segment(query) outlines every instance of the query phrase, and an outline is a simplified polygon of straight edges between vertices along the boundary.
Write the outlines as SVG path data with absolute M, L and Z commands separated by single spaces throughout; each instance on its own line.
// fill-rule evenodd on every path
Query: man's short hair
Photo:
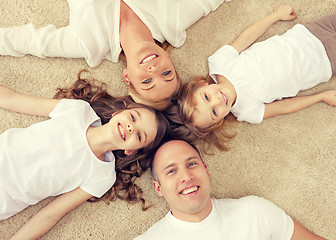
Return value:
M 152 176 L 155 181 L 158 181 L 154 168 L 154 162 L 156 154 L 157 151 L 165 144 L 171 141 L 177 140 L 178 141 L 183 141 L 190 145 L 197 153 L 199 156 L 202 162 L 203 162 L 202 156 L 201 156 L 200 152 L 196 146 L 182 139 L 178 138 L 168 138 L 164 140 L 159 144 L 159 145 L 156 150 L 156 151 L 152 156 L 150 167 Z

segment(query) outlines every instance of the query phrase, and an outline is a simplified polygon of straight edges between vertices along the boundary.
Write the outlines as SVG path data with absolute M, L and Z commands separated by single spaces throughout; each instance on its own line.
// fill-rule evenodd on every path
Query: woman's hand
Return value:
M 330 105 L 335 106 L 336 106 L 336 90 L 329 90 L 331 91 L 326 91 L 322 93 L 323 95 L 322 101 Z

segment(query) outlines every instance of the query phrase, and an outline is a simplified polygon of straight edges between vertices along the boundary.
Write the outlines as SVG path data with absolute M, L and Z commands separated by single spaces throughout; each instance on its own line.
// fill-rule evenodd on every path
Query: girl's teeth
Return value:
M 125 140 L 125 133 L 121 125 L 119 124 L 118 128 L 119 126 L 119 130 L 121 134 L 123 139 Z

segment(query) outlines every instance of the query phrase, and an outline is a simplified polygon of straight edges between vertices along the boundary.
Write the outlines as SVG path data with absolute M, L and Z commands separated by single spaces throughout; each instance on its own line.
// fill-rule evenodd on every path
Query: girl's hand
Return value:
M 295 15 L 295 10 L 289 5 L 285 4 L 278 8 L 274 13 L 275 14 L 276 14 L 279 20 L 287 21 L 288 20 L 293 20 L 297 18 L 296 13 Z
M 329 90 L 331 91 L 326 91 L 322 93 L 323 95 L 322 101 L 330 105 L 335 106 L 336 106 L 336 90 Z

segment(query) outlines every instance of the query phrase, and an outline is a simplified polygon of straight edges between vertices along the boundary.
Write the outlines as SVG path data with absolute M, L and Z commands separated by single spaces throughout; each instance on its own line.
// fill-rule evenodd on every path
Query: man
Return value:
M 210 197 L 210 178 L 206 164 L 202 160 L 198 150 L 191 145 L 184 141 L 177 140 L 173 140 L 163 144 L 157 151 L 154 157 L 152 165 L 153 185 L 158 195 L 165 198 L 170 208 L 170 212 L 162 219 L 151 227 L 147 232 L 142 235 L 137 237 L 136 240 L 147 239 L 167 239 L 171 240 L 180 239 L 186 240 L 191 239 L 212 239 L 258 240 L 269 239 L 294 240 L 325 239 L 312 233 L 306 229 L 299 223 L 288 216 L 285 212 L 275 205 L 267 200 L 254 196 L 245 197 L 240 199 L 214 199 Z

